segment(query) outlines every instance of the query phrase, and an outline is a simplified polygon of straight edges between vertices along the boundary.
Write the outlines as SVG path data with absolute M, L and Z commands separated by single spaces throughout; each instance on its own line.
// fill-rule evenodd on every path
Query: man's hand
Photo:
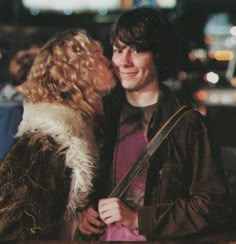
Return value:
M 138 228 L 138 217 L 137 212 L 134 211 L 124 204 L 120 199 L 116 198 L 109 198 L 105 199 L 100 199 L 98 209 L 100 217 L 107 225 L 117 222 L 129 228 L 130 229 L 134 229 Z
M 82 234 L 88 235 L 95 234 L 102 234 L 104 231 L 105 224 L 100 220 L 98 219 L 99 215 L 98 212 L 93 209 L 93 208 L 90 207 L 85 210 L 84 209 L 81 213 L 80 212 L 77 220 L 77 224 L 78 228 Z

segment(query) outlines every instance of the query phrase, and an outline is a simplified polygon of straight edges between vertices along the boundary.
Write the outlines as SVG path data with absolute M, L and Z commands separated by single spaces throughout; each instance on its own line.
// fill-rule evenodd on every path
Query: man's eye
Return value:
M 137 49 L 133 49 L 133 53 L 138 53 L 141 52 Z
M 121 53 L 121 50 L 119 49 L 113 49 L 113 53 Z
M 133 46 L 130 50 L 132 54 L 133 53 L 136 54 L 140 52 L 140 50 L 138 48 L 134 47 Z
M 132 49 L 132 53 L 135 53 L 136 54 L 141 52 L 141 49 L 137 47 L 133 48 Z

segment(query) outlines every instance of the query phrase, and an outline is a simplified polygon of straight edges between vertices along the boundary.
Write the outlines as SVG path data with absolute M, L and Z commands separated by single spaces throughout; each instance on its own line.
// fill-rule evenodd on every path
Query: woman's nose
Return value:
M 111 67 L 111 62 L 108 58 L 103 55 L 102 56 L 101 54 L 100 59 L 108 68 Z

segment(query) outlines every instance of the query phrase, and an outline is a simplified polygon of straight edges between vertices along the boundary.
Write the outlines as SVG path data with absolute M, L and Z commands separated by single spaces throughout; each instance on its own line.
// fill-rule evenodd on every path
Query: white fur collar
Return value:
M 98 150 L 96 144 L 92 126 L 85 122 L 82 118 L 79 112 L 77 112 L 65 106 L 47 103 L 34 104 L 24 103 L 24 110 L 23 119 L 19 127 L 19 130 L 16 136 L 18 137 L 27 132 L 33 132 L 38 131 L 50 135 L 61 145 L 61 149 L 67 149 L 65 150 L 61 150 L 66 156 L 66 165 L 71 168 L 73 172 L 72 175 L 71 187 L 68 205 L 68 207 L 73 213 L 77 207 L 84 207 L 87 203 L 88 194 L 92 191 L 92 182 L 94 175 L 96 163 L 98 159 Z

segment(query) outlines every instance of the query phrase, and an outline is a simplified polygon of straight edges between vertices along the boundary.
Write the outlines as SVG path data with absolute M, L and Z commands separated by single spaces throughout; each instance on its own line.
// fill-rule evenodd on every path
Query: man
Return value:
M 231 210 L 227 206 L 228 193 L 226 188 L 223 169 L 213 150 L 206 127 L 200 114 L 193 109 L 189 114 L 185 116 L 151 158 L 142 171 L 135 179 L 122 198 L 101 198 L 98 203 L 98 212 L 91 207 L 79 214 L 78 225 L 80 232 L 87 235 L 96 234 L 102 234 L 100 240 L 137 241 L 184 237 L 207 231 L 223 224 Z M 119 82 L 118 86 L 104 101 L 104 109 L 106 117 L 106 143 L 104 152 L 103 185 L 102 189 L 106 188 L 108 196 L 112 188 L 119 182 L 164 122 L 183 105 L 187 104 L 184 98 L 173 94 L 162 84 L 163 80 L 173 73 L 177 49 L 175 33 L 169 21 L 158 10 L 143 7 L 132 10 L 121 15 L 111 30 L 111 43 L 113 47 L 112 63 Z

